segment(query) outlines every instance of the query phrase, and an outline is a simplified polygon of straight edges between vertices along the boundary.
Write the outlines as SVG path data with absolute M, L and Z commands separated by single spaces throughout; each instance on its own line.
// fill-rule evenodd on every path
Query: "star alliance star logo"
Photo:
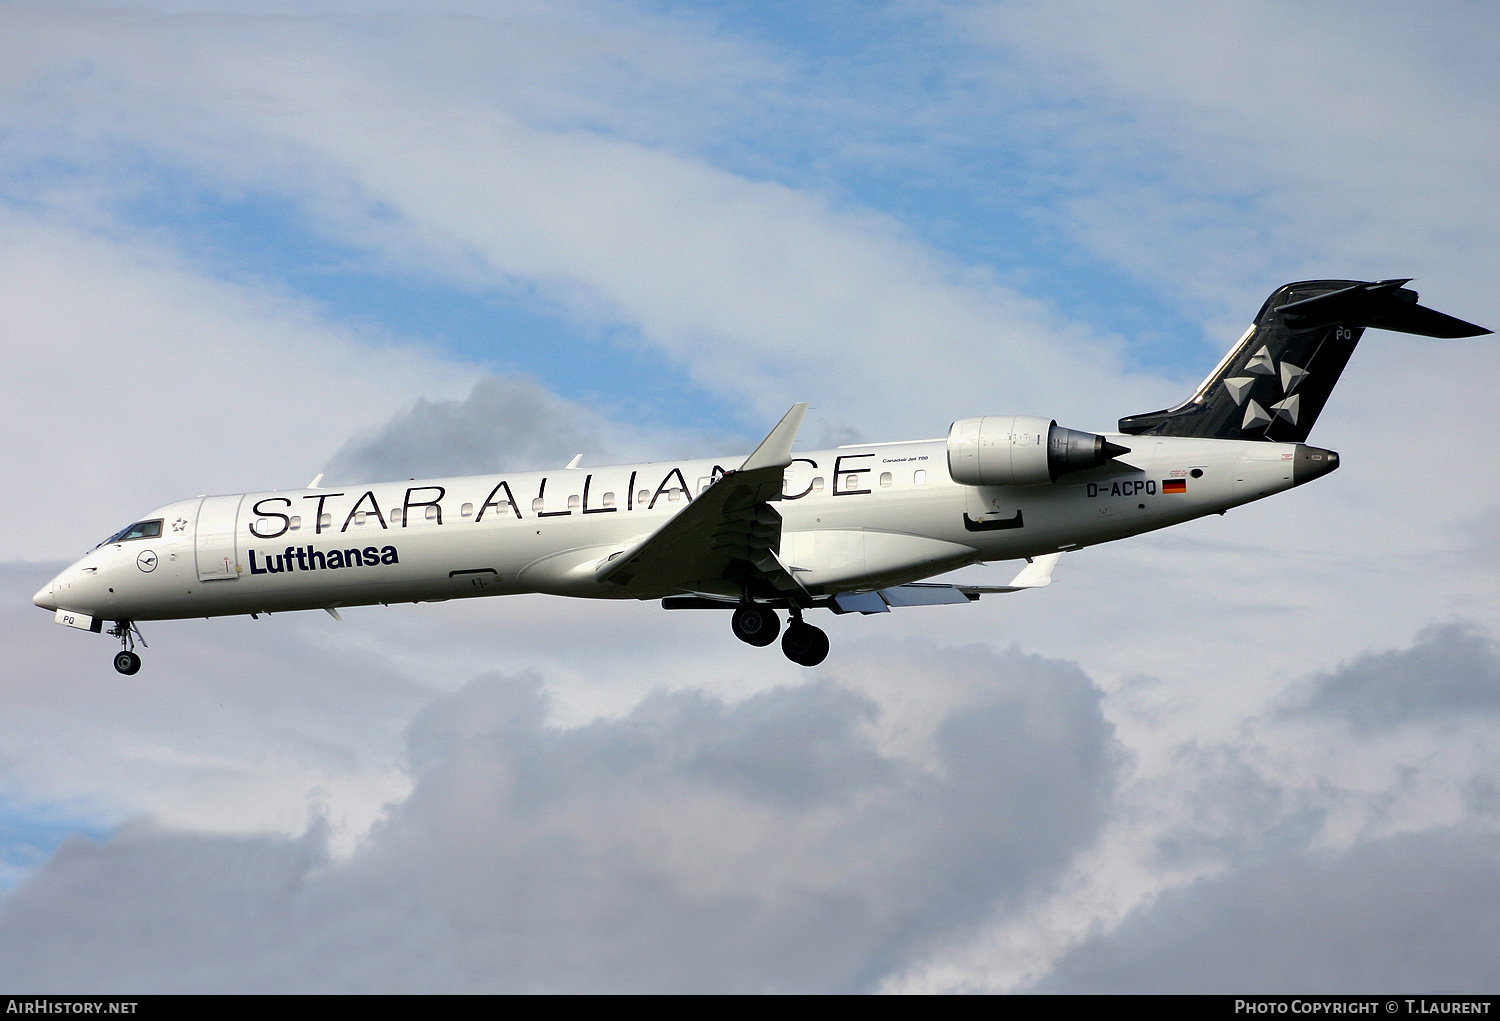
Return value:
M 1292 392 L 1310 374 L 1304 369 L 1284 360 L 1278 366 L 1264 344 L 1249 361 L 1244 370 L 1248 375 L 1226 378 L 1223 385 L 1237 406 L 1245 407 L 1241 431 L 1269 427 L 1275 419 L 1280 418 L 1296 426 L 1299 414 L 1300 396 Z M 1268 376 L 1279 379 L 1281 393 L 1286 395 L 1267 409 L 1254 399 L 1247 397 L 1260 378 Z
M 180 533 L 184 531 L 188 525 L 188 521 L 184 518 L 180 517 L 174 521 L 171 526 L 174 533 Z

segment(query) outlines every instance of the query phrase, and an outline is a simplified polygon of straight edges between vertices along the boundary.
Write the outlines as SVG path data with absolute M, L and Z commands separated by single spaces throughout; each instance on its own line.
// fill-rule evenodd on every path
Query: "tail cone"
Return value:
M 1293 465 L 1293 483 L 1298 486 L 1324 476 L 1339 467 L 1339 456 L 1336 452 L 1303 444 L 1297 444 Z

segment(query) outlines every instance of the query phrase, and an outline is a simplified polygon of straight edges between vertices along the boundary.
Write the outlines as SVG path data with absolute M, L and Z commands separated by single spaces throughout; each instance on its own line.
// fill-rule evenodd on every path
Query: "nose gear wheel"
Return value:
M 147 646 L 144 637 L 137 626 L 132 621 L 118 621 L 106 632 L 112 637 L 119 639 L 123 648 L 113 659 L 115 670 L 124 675 L 132 675 L 140 670 L 142 663 L 141 657 L 133 650 L 138 638 L 143 648 Z

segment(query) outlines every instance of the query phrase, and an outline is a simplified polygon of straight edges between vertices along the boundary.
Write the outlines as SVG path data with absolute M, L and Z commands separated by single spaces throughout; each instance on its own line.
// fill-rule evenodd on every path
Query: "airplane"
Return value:
M 815 667 L 830 652 L 827 634 L 804 618 L 811 609 L 867 614 L 920 605 L 958 604 L 1047 585 L 1061 554 L 1225 511 L 1317 479 L 1340 466 L 1338 454 L 1304 442 L 1366 327 L 1443 338 L 1478 336 L 1492 331 L 1421 306 L 1408 278 L 1377 281 L 1319 280 L 1288 283 L 1274 291 L 1245 333 L 1187 401 L 1166 410 L 1120 418 L 1117 432 L 1099 434 L 1063 428 L 1045 416 L 1003 415 L 956 420 L 945 438 L 845 445 L 832 450 L 793 452 L 807 404 L 795 404 L 749 456 L 584 468 L 579 454 L 563 469 L 323 488 L 321 474 L 302 490 L 202 496 L 164 505 L 108 538 L 37 591 L 33 601 L 68 626 L 119 639 L 114 666 L 123 675 L 139 671 L 139 621 L 321 609 L 338 619 L 341 607 L 526 593 L 660 601 L 665 609 L 729 609 L 733 634 L 754 647 L 780 642 L 792 662 Z M 1029 562 L 1007 586 L 923 581 L 975 563 L 1023 559 Z

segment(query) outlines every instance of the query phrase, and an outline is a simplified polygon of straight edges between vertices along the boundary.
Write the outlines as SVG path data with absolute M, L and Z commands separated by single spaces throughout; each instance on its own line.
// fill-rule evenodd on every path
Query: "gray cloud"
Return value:
M 1202 746 L 1194 741 L 1175 750 L 1172 770 L 1156 784 L 1167 789 L 1159 792 L 1180 804 L 1180 815 L 1163 823 L 1155 840 L 1156 864 L 1167 869 L 1215 868 L 1229 862 L 1240 865 L 1299 852 L 1318 836 L 1326 820 L 1326 807 L 1304 790 L 1279 782 L 1251 760 L 1254 753 L 1235 745 Z
M 559 398 L 533 380 L 489 376 L 476 382 L 468 396 L 460 400 L 421 400 L 395 416 L 373 436 L 349 441 L 332 459 L 327 470 L 331 481 L 362 481 L 408 477 L 438 477 L 563 466 L 576 453 L 598 454 L 606 450 L 604 422 L 597 414 Z
M 722 455 L 738 446 L 746 454 L 756 441 L 651 428 L 615 421 L 591 408 L 568 401 L 530 378 L 489 376 L 478 380 L 466 397 L 459 399 L 419 399 L 372 433 L 349 440 L 332 458 L 326 470 L 330 484 L 405 478 L 426 478 L 563 467 L 577 453 L 584 453 L 586 465 L 620 461 Z M 814 430 L 846 442 L 846 434 L 821 422 Z M 765 420 L 767 431 L 775 418 Z
M 1500 837 L 1446 830 L 1382 840 L 1325 861 L 1293 857 L 1170 893 L 1133 915 L 1112 933 L 1084 944 L 1064 957 L 1036 991 L 1084 993 L 1265 993 L 1488 992 L 1495 986 L 1495 961 L 1500 959 Z
M 535 677 L 486 675 L 426 708 L 408 731 L 416 787 L 347 861 L 329 861 L 318 826 L 299 839 L 210 837 L 135 826 L 102 844 L 72 841 L 8 898 L 0 915 L 0 984 L 62 990 L 859 990 L 1044 885 L 1095 835 L 1112 788 L 1117 751 L 1095 688 L 1078 669 L 1030 656 L 923 647 L 844 664 L 845 678 L 900 672 L 904 684 L 922 685 L 909 663 L 927 661 L 933 678 L 972 674 L 969 695 L 947 710 L 932 740 L 933 760 L 924 765 L 880 751 L 871 727 L 879 713 L 868 697 L 830 680 L 767 691 L 733 705 L 697 691 L 652 695 L 626 717 L 563 730 L 545 725 L 546 705 Z
M 1476 714 L 1500 714 L 1500 656 L 1488 635 L 1472 624 L 1456 623 L 1425 628 L 1412 648 L 1363 656 L 1331 673 L 1322 675 L 1288 695 L 1282 714 L 1305 713 L 1343 718 L 1360 731 L 1382 730 L 1416 722 L 1451 721 Z

